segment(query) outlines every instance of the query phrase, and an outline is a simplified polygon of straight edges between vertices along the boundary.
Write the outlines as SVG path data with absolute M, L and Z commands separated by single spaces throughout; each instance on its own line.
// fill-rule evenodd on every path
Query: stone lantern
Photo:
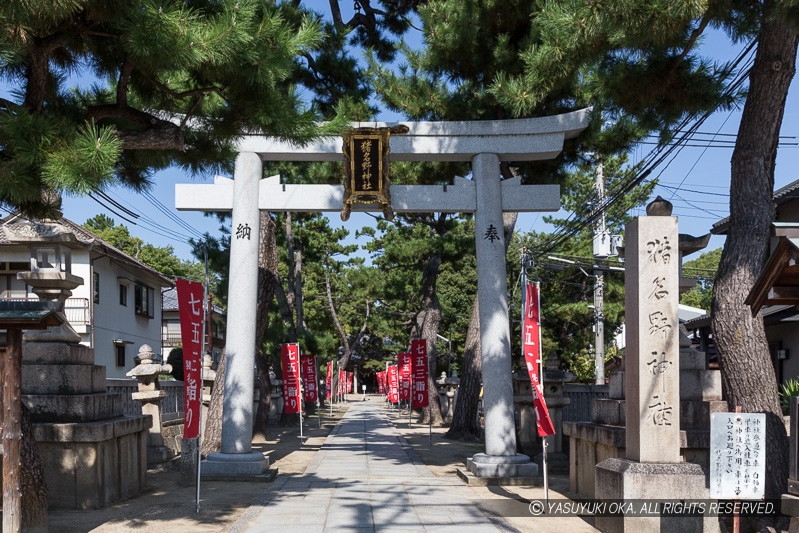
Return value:
M 167 392 L 160 388 L 159 375 L 172 373 L 172 365 L 153 363 L 154 354 L 152 348 L 148 344 L 143 344 L 138 352 L 139 364 L 125 374 L 138 380 L 138 392 L 132 393 L 131 398 L 142 403 L 142 414 L 152 416 L 152 425 L 149 431 L 147 454 L 147 461 L 148 465 L 163 463 L 173 458 L 175 454 L 173 450 L 165 446 L 162 434 L 161 412 L 160 401 L 167 397 Z
M 443 419 L 447 423 L 451 423 L 454 413 L 454 408 L 457 397 L 457 392 L 460 380 L 456 369 L 452 371 L 452 376 L 448 377 L 445 372 L 442 372 L 440 379 L 435 382 L 440 386 L 441 393 L 442 393 L 446 396 L 447 400 L 446 414 Z
M 62 304 L 72 295 L 72 290 L 84 283 L 84 279 L 71 273 L 71 252 L 69 248 L 57 241 L 46 244 L 34 244 L 30 246 L 31 254 L 30 263 L 32 269 L 28 272 L 19 272 L 16 277 L 31 286 L 33 291 L 41 300 L 58 302 Z M 64 315 L 63 323 L 59 326 L 51 327 L 46 330 L 25 332 L 24 341 L 43 342 L 56 342 L 79 343 L 81 339 L 71 326 Z

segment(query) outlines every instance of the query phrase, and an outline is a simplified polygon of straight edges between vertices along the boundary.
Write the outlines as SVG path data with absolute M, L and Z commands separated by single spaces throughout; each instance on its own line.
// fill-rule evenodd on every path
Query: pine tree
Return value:
M 289 3 L 274 4 L 252 0 L 181 2 L 112 2 L 81 0 L 43 3 L 9 0 L 0 15 L 4 38 L 0 44 L 0 75 L 17 88 L 11 100 L 0 100 L 0 204 L 34 215 L 52 213 L 53 206 L 42 200 L 42 190 L 82 194 L 117 182 L 138 189 L 146 188 L 154 171 L 177 164 L 190 173 L 209 173 L 231 164 L 234 137 L 254 130 L 302 143 L 321 134 L 319 112 L 302 101 L 295 85 L 299 76 L 299 56 L 310 53 L 323 42 L 320 21 Z M 326 131 L 339 131 L 343 123 L 332 121 Z
M 761 412 L 767 415 L 766 455 L 767 459 L 765 498 L 778 498 L 786 491 L 788 471 L 788 442 L 777 390 L 776 376 L 769 352 L 761 312 L 753 317 L 744 301 L 765 263 L 775 210 L 772 200 L 774 188 L 774 172 L 779 136 L 787 93 L 795 73 L 799 28 L 796 3 L 766 0 L 749 11 L 759 22 L 756 53 L 749 75 L 749 88 L 731 162 L 730 225 L 713 290 L 712 309 L 712 324 L 725 393 L 729 408 L 740 406 L 744 412 Z M 733 26 L 731 33 L 741 31 Z

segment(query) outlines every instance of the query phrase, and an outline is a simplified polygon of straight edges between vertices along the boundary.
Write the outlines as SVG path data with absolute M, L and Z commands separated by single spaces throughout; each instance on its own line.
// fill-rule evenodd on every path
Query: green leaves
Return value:
M 122 144 L 111 127 L 96 127 L 90 123 L 86 123 L 71 137 L 61 137 L 50 149 L 42 165 L 42 181 L 49 189 L 65 191 L 74 194 L 86 194 L 100 188 L 113 178 L 116 164 L 120 156 Z
M 0 78 L 19 90 L 0 103 L 0 202 L 31 214 L 42 213 L 41 190 L 51 189 L 72 194 L 86 194 L 112 181 L 136 188 L 146 186 L 152 172 L 177 164 L 194 175 L 222 171 L 232 165 L 235 138 L 251 133 L 263 133 L 302 145 L 322 135 L 340 135 L 359 102 L 345 102 L 346 90 L 325 110 L 330 116 L 325 118 L 298 84 L 309 77 L 306 62 L 323 43 L 328 26 L 302 5 L 254 0 L 227 0 L 115 2 L 92 0 L 57 0 L 45 3 L 9 0 L 0 14 L 4 38 L 0 42 Z M 366 92 L 355 97 L 366 100 Z
M 702 254 L 698 257 L 690 261 L 686 261 L 683 265 L 682 273 L 685 278 L 694 278 L 698 284 L 681 295 L 680 299 L 680 303 L 710 312 L 711 308 L 713 286 L 714 282 L 721 258 L 722 248 L 719 248 Z
M 9 207 L 25 206 L 29 214 L 50 215 L 48 208 L 42 201 L 42 190 L 63 191 L 71 193 L 82 193 L 101 187 L 113 178 L 116 164 L 120 155 L 120 143 L 111 127 L 98 128 L 89 123 L 84 123 L 70 136 L 71 126 L 64 118 L 42 113 L 31 113 L 22 107 L 11 106 L 0 112 L 0 202 Z

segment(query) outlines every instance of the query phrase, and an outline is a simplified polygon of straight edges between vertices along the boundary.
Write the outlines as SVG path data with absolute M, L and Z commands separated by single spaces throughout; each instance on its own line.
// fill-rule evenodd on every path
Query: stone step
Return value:
M 563 422 L 563 434 L 569 437 L 620 448 L 626 448 L 626 429 L 622 427 L 582 422 Z M 710 437 L 709 430 L 689 429 L 680 431 L 680 449 L 694 449 L 709 448 Z
M 625 398 L 624 371 L 610 373 L 609 380 L 609 392 L 608 397 L 611 399 L 623 400 Z
M 615 426 L 626 426 L 625 409 L 625 400 L 621 399 L 609 399 L 595 399 L 592 403 L 592 410 L 591 415 L 593 423 L 598 424 L 605 424 Z
M 693 349 L 681 349 L 680 351 L 679 358 L 680 370 L 706 370 L 707 368 L 706 353 Z
M 712 413 L 721 412 L 728 412 L 727 401 L 717 400 L 706 401 L 700 400 L 682 400 L 680 403 L 680 427 L 684 429 L 690 428 L 707 429 L 710 427 L 710 417 Z
M 721 400 L 722 396 L 721 381 L 721 375 L 719 370 L 706 370 L 702 352 L 696 352 L 702 357 L 697 357 L 692 354 L 688 356 L 682 352 L 680 358 L 680 399 L 715 400 Z M 620 400 L 625 399 L 625 392 L 624 371 L 612 373 L 609 378 L 609 398 Z
M 722 399 L 721 375 L 719 370 L 701 370 L 681 369 L 680 374 L 680 400 L 695 400 L 716 401 Z
M 94 350 L 88 347 L 82 345 L 59 342 L 23 342 L 22 354 L 23 366 L 29 364 L 87 364 L 89 365 L 94 363 Z
M 717 412 L 727 412 L 727 405 L 726 401 L 716 400 L 707 401 L 701 400 L 680 400 L 680 429 L 707 429 L 710 425 L 710 414 Z M 592 423 L 597 424 L 604 424 L 614 426 L 626 426 L 625 400 L 607 399 L 595 399 L 592 404 Z
M 58 395 L 102 393 L 106 392 L 106 370 L 105 366 L 89 364 L 71 364 L 67 365 L 55 364 L 27 364 L 22 366 L 22 381 L 21 385 L 23 394 L 54 394 Z
M 60 422 L 65 423 L 90 422 L 123 416 L 123 402 L 120 394 L 95 393 L 95 394 L 61 395 L 38 395 L 22 394 L 22 400 L 30 411 L 33 422 L 48 423 Z

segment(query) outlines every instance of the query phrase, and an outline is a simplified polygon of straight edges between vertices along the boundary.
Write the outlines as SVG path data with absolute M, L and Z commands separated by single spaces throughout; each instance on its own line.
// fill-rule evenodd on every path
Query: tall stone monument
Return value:
M 626 458 L 610 458 L 596 465 L 595 492 L 597 498 L 619 500 L 662 499 L 708 499 L 707 471 L 697 464 L 680 462 L 680 371 L 678 310 L 679 288 L 679 272 L 677 218 L 670 216 L 670 205 L 657 201 L 647 207 L 647 217 L 639 217 L 626 226 L 625 322 L 626 326 L 625 377 Z M 602 532 L 631 531 L 704 531 L 719 530 L 715 517 L 701 518 L 642 516 L 597 517 L 595 524 Z

